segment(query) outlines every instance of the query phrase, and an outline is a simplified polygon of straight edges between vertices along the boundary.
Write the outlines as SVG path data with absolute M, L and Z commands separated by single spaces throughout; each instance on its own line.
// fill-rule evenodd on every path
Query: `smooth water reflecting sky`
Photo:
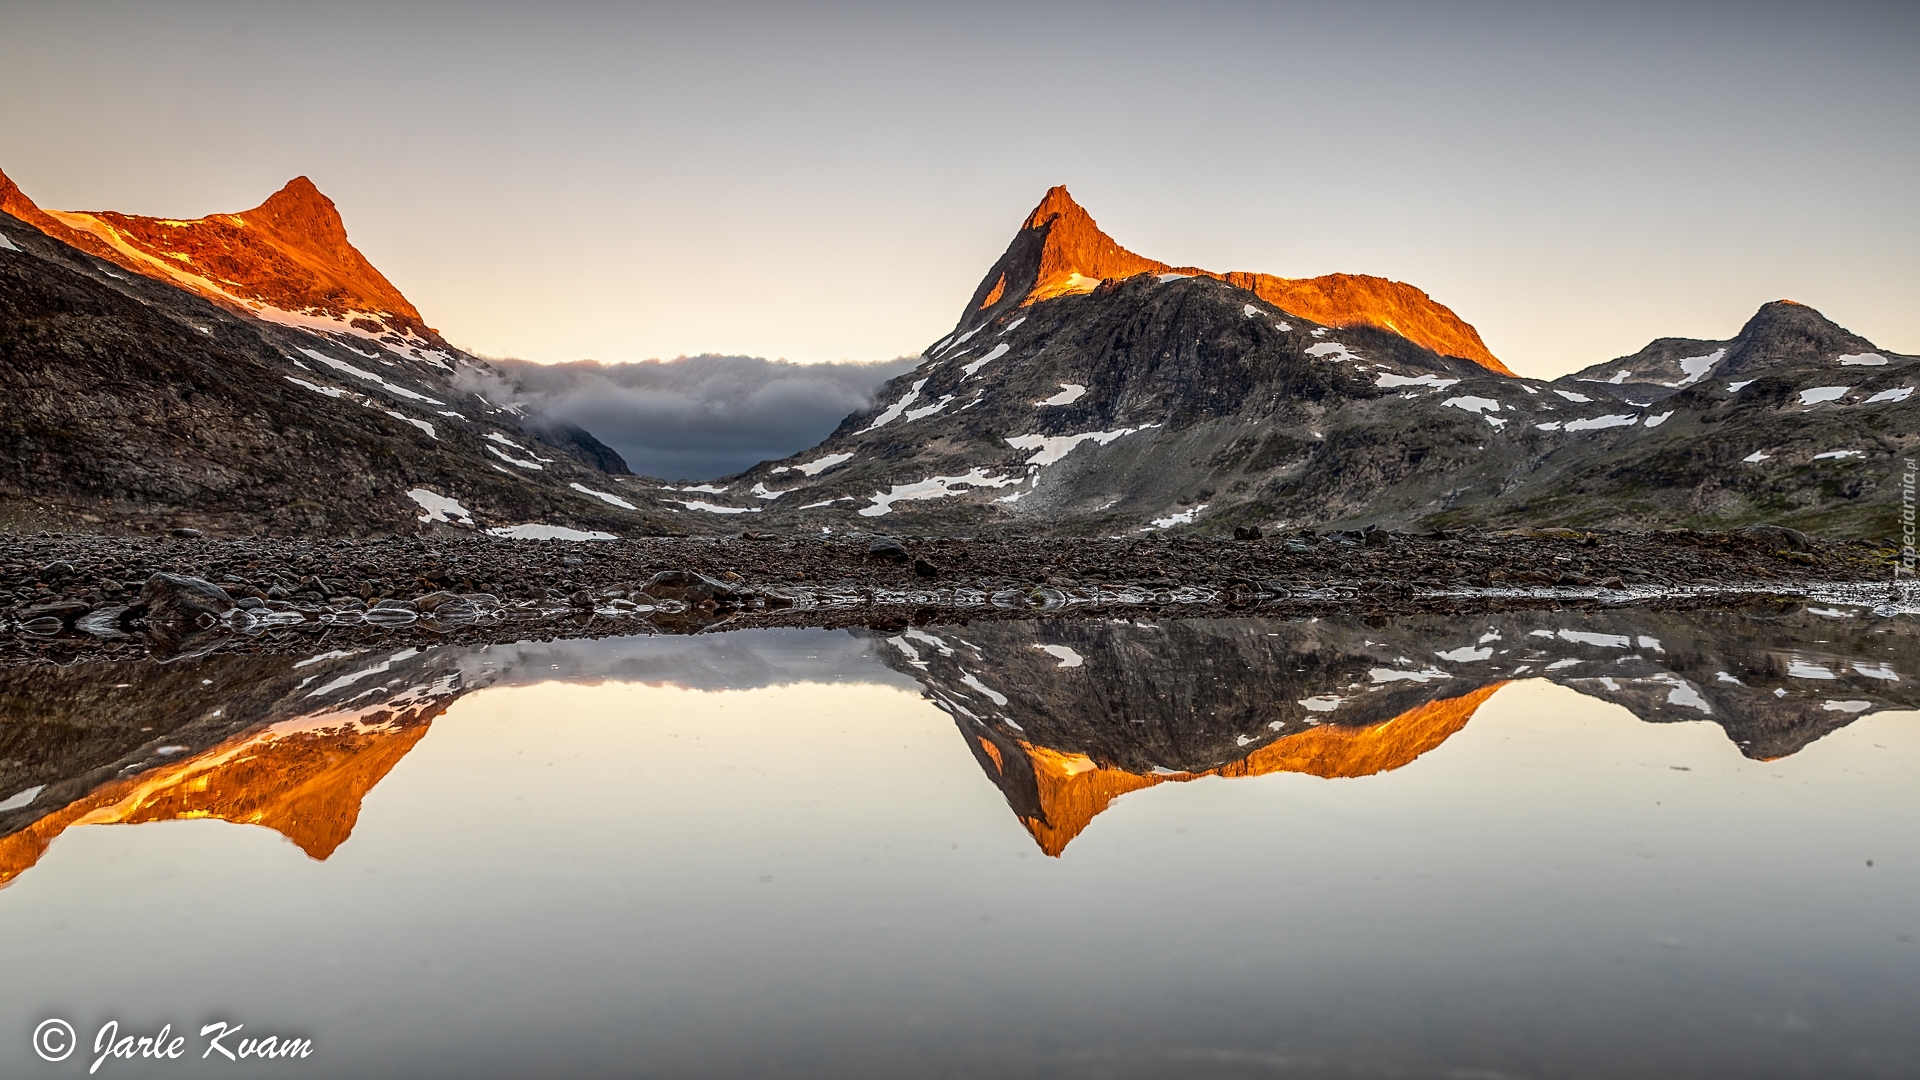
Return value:
M 1343 780 L 1291 773 L 1172 783 L 1118 797 L 1058 858 L 1045 857 L 944 714 L 904 674 L 851 663 L 843 635 L 787 636 L 781 676 L 736 678 L 739 689 L 689 689 L 669 681 L 506 681 L 460 696 L 363 800 L 351 837 L 321 862 L 271 830 L 203 819 L 68 829 L 0 895 L 0 1030 L 18 1034 L 0 1060 L 50 1076 L 84 1072 L 84 1053 L 56 1068 L 28 1057 L 26 1034 L 47 1015 L 72 1019 L 85 1043 L 103 1020 L 180 1029 L 215 1017 L 315 1039 L 309 1060 L 258 1066 L 306 1076 L 618 1076 L 1909 1075 L 1920 1063 L 1920 840 L 1914 831 L 1920 714 L 1881 711 L 1775 761 L 1748 760 L 1712 722 L 1647 723 L 1622 707 L 1537 679 L 1504 684 L 1445 742 L 1391 771 Z M 202 1075 L 199 1061 L 148 1067 L 109 1061 L 99 1075 Z M 687 671 L 701 668 L 699 640 L 662 643 Z M 786 682 L 812 656 L 835 682 Z

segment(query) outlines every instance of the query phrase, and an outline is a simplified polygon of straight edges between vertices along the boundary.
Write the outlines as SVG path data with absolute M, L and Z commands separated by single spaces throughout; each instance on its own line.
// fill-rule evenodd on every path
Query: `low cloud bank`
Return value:
M 883 382 L 914 367 L 916 357 L 869 363 L 798 364 L 743 356 L 704 355 L 665 361 L 611 364 L 589 361 L 547 365 L 515 360 L 489 361 L 499 373 L 463 372 L 464 387 L 499 403 L 518 401 L 535 418 L 577 425 L 618 452 L 634 473 L 676 481 L 715 479 L 807 449 L 829 434 L 848 414 L 866 408 Z

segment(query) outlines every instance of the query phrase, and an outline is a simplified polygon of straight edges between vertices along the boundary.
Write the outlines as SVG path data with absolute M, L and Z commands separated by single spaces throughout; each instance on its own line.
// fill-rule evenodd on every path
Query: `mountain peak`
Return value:
M 1306 280 L 1243 272 L 1221 273 L 1193 267 L 1177 267 L 1138 255 L 1108 236 L 1062 184 L 1050 188 L 1026 219 L 1005 253 L 983 279 L 962 318 L 962 325 L 981 322 L 1001 308 L 1031 305 L 1065 295 L 1090 292 L 1103 280 L 1125 278 L 1145 273 L 1211 277 L 1249 291 L 1291 313 L 1331 327 L 1366 325 L 1391 332 L 1434 352 L 1467 359 L 1499 374 L 1514 374 L 1492 354 L 1473 327 L 1419 289 L 1403 283 L 1364 275 L 1332 274 Z
M 290 181 L 256 208 L 236 216 L 258 223 L 262 219 L 286 240 L 303 239 L 331 248 L 347 245 L 347 237 L 344 222 L 335 204 L 304 175 Z
M 156 218 L 112 212 L 43 211 L 0 173 L 0 208 L 59 240 L 130 270 L 192 291 L 229 308 L 274 321 L 376 337 L 393 333 L 437 349 L 444 344 L 411 304 L 350 242 L 338 207 L 307 176 L 297 176 L 251 210 L 187 220 Z

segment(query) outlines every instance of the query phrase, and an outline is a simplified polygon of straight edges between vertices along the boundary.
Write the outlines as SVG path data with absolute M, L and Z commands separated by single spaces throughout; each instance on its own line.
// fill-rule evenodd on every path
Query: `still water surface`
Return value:
M 83 1075 L 100 1024 L 189 1033 L 215 1019 L 312 1039 L 312 1057 L 242 1066 L 214 1060 L 103 1062 L 98 1075 L 850 1077 L 1260 1077 L 1910 1076 L 1920 1072 L 1919 638 L 1911 621 L 1792 610 L 1765 614 L 1541 613 L 1395 622 L 1000 623 L 894 632 L 765 631 L 512 646 L 5 672 L 0 815 L 0 1060 L 7 1075 Z M 84 1045 L 59 1066 L 34 1057 L 29 1035 L 47 1017 L 70 1019 Z

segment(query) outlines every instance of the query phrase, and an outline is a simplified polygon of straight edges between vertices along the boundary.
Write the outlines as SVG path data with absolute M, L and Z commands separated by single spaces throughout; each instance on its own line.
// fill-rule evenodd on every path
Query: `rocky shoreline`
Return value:
M 0 664 L 185 656 L 217 651 L 305 652 L 343 636 L 407 638 L 466 643 L 637 633 L 683 633 L 751 625 L 878 625 L 1053 616 L 1215 616 L 1232 613 L 1391 615 L 1395 613 L 1633 604 L 1704 606 L 1775 603 L 1829 587 L 1851 586 L 1862 604 L 1885 603 L 1895 551 L 1882 541 L 1818 541 L 1791 530 L 1762 526 L 1724 534 L 1677 530 L 1637 534 L 1525 529 L 1411 535 L 1380 530 L 1225 537 L 1169 535 L 1105 540 L 877 536 L 653 538 L 599 542 L 507 541 L 454 533 L 375 540 L 208 539 L 184 534 L 158 539 L 47 534 L 0 538 Z

